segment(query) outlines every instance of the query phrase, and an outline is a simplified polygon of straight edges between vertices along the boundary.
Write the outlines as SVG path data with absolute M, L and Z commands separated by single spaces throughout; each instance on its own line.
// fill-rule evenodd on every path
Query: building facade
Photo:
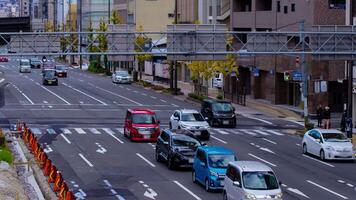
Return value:
M 314 0 L 231 0 L 231 15 L 230 22 L 231 30 L 236 31 L 298 31 L 300 26 L 300 22 L 304 20 L 305 29 L 310 31 L 313 25 L 341 25 L 345 24 L 345 4 L 332 3 L 335 1 Z M 286 81 L 283 73 L 293 71 L 300 71 L 300 67 L 297 61 L 298 57 L 284 56 L 260 56 L 247 58 L 238 59 L 240 66 L 240 78 L 235 84 L 242 88 L 255 99 L 265 99 L 277 104 L 286 104 L 296 106 L 302 106 L 301 96 L 300 82 L 296 81 Z M 344 62 L 336 61 L 323 61 L 313 60 L 310 56 L 307 60 L 307 65 L 309 74 L 308 97 L 308 108 L 311 113 L 315 113 L 316 107 L 320 104 L 324 106 L 328 106 L 334 111 L 342 111 L 343 107 L 343 93 L 341 80 L 345 78 Z

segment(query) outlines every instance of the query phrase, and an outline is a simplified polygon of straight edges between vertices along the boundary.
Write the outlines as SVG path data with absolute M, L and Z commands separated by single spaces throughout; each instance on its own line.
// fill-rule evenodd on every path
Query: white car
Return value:
M 223 198 L 224 200 L 259 199 L 267 199 L 282 200 L 282 192 L 280 187 L 281 183 L 277 179 L 272 169 L 268 166 L 260 162 L 254 161 L 234 161 L 229 163 L 224 181 Z
M 210 127 L 208 123 L 205 118 L 201 115 L 201 113 L 195 110 L 181 109 L 183 110 L 176 110 L 170 118 L 169 127 L 171 129 L 185 129 L 191 131 L 194 135 L 207 140 L 210 138 Z
M 321 160 L 337 159 L 344 160 L 351 160 L 355 159 L 355 150 L 350 140 L 341 132 L 337 130 L 333 129 L 312 129 L 304 134 L 302 142 L 303 153 L 306 154 L 308 153 L 314 155 L 319 156 Z
M 132 78 L 127 71 L 117 71 L 112 74 L 112 82 L 115 83 L 132 83 Z
M 30 60 L 28 59 L 21 59 L 20 61 L 19 72 L 22 73 L 28 72 L 29 74 L 31 71 Z

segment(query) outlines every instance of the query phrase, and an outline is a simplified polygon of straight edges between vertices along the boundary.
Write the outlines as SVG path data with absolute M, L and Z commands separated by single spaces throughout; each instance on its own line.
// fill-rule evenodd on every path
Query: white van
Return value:
M 28 72 L 29 74 L 31 71 L 30 60 L 28 59 L 21 59 L 20 61 L 19 72 L 22 73 Z
M 213 87 L 216 88 L 217 88 L 221 89 L 223 86 L 223 78 L 224 80 L 223 75 L 222 73 L 218 73 L 218 75 L 217 73 L 213 79 Z
M 223 193 L 224 197 L 223 200 L 260 199 L 267 199 L 282 200 L 282 192 L 278 181 L 272 169 L 266 165 L 260 162 L 252 161 L 235 161 L 229 163 L 226 174 L 224 182 L 224 189 Z

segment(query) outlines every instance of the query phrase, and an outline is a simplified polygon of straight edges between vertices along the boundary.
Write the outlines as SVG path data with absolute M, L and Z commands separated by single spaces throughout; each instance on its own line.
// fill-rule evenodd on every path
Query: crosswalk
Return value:
M 108 134 L 110 135 L 123 134 L 123 128 L 87 128 L 82 127 L 78 128 L 44 128 L 30 127 L 32 131 L 35 135 L 48 134 L 53 134 L 51 135 L 58 134 L 70 135 L 72 134 L 85 135 L 90 134 L 95 135 Z M 233 135 L 244 135 L 249 136 L 256 137 L 263 136 L 261 137 L 276 136 L 284 136 L 286 133 L 283 132 L 283 130 L 273 129 L 229 129 L 211 128 L 210 131 L 211 135 L 226 135 L 224 136 Z

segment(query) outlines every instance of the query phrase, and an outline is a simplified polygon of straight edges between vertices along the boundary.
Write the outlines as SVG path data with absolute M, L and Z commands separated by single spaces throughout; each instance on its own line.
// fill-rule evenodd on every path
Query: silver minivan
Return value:
M 28 59 L 21 59 L 20 61 L 19 72 L 22 73 L 28 72 L 29 74 L 31 71 L 30 60 Z
M 282 192 L 278 181 L 272 169 L 266 165 L 260 162 L 254 161 L 235 161 L 229 163 L 226 174 L 224 184 L 224 189 L 223 193 L 224 197 L 223 200 L 238 200 L 267 199 L 282 200 Z

